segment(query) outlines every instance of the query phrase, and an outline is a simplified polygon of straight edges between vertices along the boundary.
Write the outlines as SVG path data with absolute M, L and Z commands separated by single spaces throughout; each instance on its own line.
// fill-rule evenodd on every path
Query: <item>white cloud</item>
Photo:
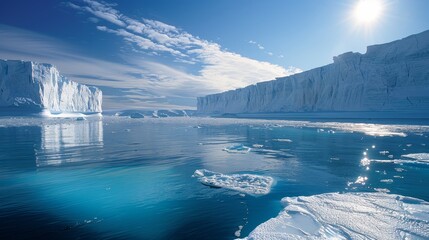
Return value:
M 196 97 L 242 87 L 261 81 L 270 80 L 278 77 L 296 73 L 297 69 L 293 68 L 286 69 L 277 65 L 248 58 L 226 50 L 216 43 L 201 39 L 174 26 L 154 20 L 144 19 L 140 21 L 126 16 L 114 9 L 114 5 L 92 0 L 84 0 L 80 4 L 68 3 L 67 5 L 73 9 L 91 14 L 84 19 L 86 23 L 94 22 L 97 30 L 108 34 L 112 34 L 120 38 L 130 46 L 132 50 L 122 51 L 116 50 L 118 55 L 118 62 L 107 61 L 91 57 L 86 53 L 55 39 L 40 34 L 11 27 L 0 25 L 0 54 L 1 58 L 20 59 L 51 63 L 59 67 L 62 73 L 81 83 L 99 86 L 104 90 L 105 108 L 149 108 L 158 106 L 176 108 L 183 105 L 195 106 Z M 142 53 L 150 55 L 152 59 L 170 59 L 171 64 L 158 62 L 142 57 Z M 94 17 L 100 21 L 86 21 Z M 192 65 L 193 73 L 186 69 Z M 248 43 L 257 44 L 254 40 Z
M 125 23 L 125 26 L 117 24 L 116 21 L 108 21 L 117 26 L 123 27 L 116 30 L 104 27 L 97 29 L 118 35 L 123 37 L 124 41 L 133 42 L 142 50 L 152 50 L 156 52 L 160 52 L 169 53 L 176 57 L 175 62 L 188 63 L 193 64 L 198 60 L 202 67 L 197 77 L 215 91 L 223 91 L 245 86 L 259 81 L 272 79 L 276 77 L 284 76 L 290 74 L 287 70 L 280 66 L 266 62 L 263 62 L 244 57 L 238 54 L 224 50 L 218 44 L 201 39 L 190 34 L 174 26 L 154 20 L 146 19 L 139 21 L 126 16 L 109 6 L 100 7 L 100 3 L 95 4 L 93 0 L 86 0 L 87 6 L 82 6 L 79 8 L 90 13 L 96 12 L 98 9 L 102 9 L 108 16 L 112 15 L 117 16 L 121 22 Z M 266 49 L 262 45 L 250 39 L 249 43 L 254 44 L 261 50 Z M 88 6 L 90 7 L 96 6 L 96 9 L 86 10 Z M 270 52 L 266 53 L 270 55 L 274 55 Z

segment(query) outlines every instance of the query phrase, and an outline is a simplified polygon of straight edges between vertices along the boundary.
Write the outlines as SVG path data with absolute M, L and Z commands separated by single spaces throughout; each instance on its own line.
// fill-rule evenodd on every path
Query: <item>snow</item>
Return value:
M 193 177 L 197 177 L 200 182 L 205 185 L 213 187 L 224 188 L 255 196 L 268 194 L 270 191 L 274 181 L 272 177 L 267 176 L 263 176 L 251 174 L 236 174 L 228 175 L 220 173 L 214 172 L 204 169 L 199 169 L 194 172 Z
M 328 193 L 319 195 L 310 196 L 290 197 L 283 198 L 282 202 L 285 207 L 279 215 L 261 224 L 252 231 L 246 239 L 359 239 L 429 239 L 429 203 L 419 199 L 392 194 L 380 193 Z
M 198 98 L 198 113 L 203 114 L 228 114 L 251 113 L 312 112 L 342 112 L 353 111 L 374 112 L 379 111 L 388 113 L 393 111 L 400 112 L 429 114 L 429 67 L 429 30 L 394 42 L 368 47 L 366 54 L 348 52 L 334 58 L 334 63 L 290 76 L 281 78 L 271 81 L 263 82 L 243 88 Z
M 27 108 L 32 110 L 47 111 L 52 114 L 59 113 L 102 113 L 102 93 L 98 88 L 85 86 L 69 80 L 60 74 L 56 67 L 49 64 L 42 64 L 28 61 L 10 60 L 0 60 L 0 107 L 10 107 Z

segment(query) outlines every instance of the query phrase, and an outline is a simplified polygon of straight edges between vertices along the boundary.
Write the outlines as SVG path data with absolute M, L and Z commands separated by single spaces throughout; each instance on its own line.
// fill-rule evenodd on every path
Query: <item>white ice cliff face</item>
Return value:
M 429 112 L 429 30 L 391 43 L 369 46 L 365 54 L 348 52 L 334 58 L 334 63 L 301 73 L 267 82 L 263 82 L 243 88 L 198 98 L 198 112 L 204 114 L 278 112 L 326 112 L 349 111 L 400 111 Z
M 102 112 L 102 91 L 95 87 L 89 87 L 69 80 L 60 74 L 58 70 L 53 66 L 49 64 L 41 64 L 29 61 L 9 60 L 0 60 L 0 107 L 21 107 L 38 110 L 47 110 L 52 113 L 65 113 L 63 112 L 73 113 L 77 112 L 84 113 L 98 113 Z

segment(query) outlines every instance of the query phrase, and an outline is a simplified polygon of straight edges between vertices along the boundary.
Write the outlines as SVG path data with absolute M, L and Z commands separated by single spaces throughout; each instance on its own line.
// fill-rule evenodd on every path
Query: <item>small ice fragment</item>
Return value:
M 243 145 L 244 144 L 236 144 L 238 145 L 234 145 L 224 148 L 223 151 L 225 151 L 229 153 L 246 153 L 250 152 L 251 148 Z
M 359 176 L 354 183 L 356 184 L 360 184 L 365 185 L 367 180 L 369 179 L 367 177 Z
M 242 193 L 256 196 L 259 195 L 265 195 L 269 193 L 274 182 L 273 178 L 268 176 L 264 176 L 249 174 L 236 174 L 228 175 L 220 173 L 209 171 L 205 169 L 199 169 L 194 172 L 193 177 L 197 177 L 199 181 L 203 184 L 208 186 L 220 188 L 224 188 L 237 191 Z
M 334 160 L 337 161 L 341 159 L 338 157 L 331 157 L 330 160 Z
M 374 145 L 372 145 L 372 149 L 375 149 L 376 146 Z
M 238 229 L 235 233 L 235 236 L 238 237 L 240 237 L 242 228 L 244 227 L 240 225 L 239 227 L 238 225 Z
M 378 152 L 382 155 L 390 154 L 389 153 L 389 151 L 386 150 Z
M 380 182 L 387 183 L 393 183 L 393 179 L 384 179 L 380 180 Z
M 388 158 L 393 159 L 393 155 L 388 155 Z
M 366 156 L 367 154 L 367 152 L 363 152 L 363 155 Z
M 261 148 L 264 146 L 260 144 L 253 144 L 252 146 L 255 148 Z
M 389 189 L 383 188 L 374 188 L 375 191 L 383 193 L 388 193 L 391 191 Z
M 273 141 L 282 142 L 287 142 L 291 143 L 293 141 L 290 139 L 273 139 Z
M 406 144 L 407 147 L 411 147 L 413 145 L 411 144 Z

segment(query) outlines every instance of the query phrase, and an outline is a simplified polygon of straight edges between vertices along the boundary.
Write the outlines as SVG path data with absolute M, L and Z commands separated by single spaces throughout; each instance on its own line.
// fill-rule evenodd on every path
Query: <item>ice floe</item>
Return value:
M 204 169 L 199 169 L 194 172 L 193 177 L 196 177 L 202 184 L 213 187 L 224 188 L 236 191 L 255 196 L 260 195 L 265 195 L 269 193 L 273 184 L 274 180 L 272 177 L 266 176 L 257 175 L 249 174 L 236 174 L 228 175 L 220 173 L 214 172 Z
M 420 161 L 427 162 L 429 163 L 429 153 L 414 153 L 412 154 L 406 154 L 401 156 L 403 157 L 413 159 Z
M 246 239 L 369 239 L 429 239 L 429 203 L 419 199 L 386 193 L 328 193 L 320 195 L 282 198 L 282 202 L 285 207 L 278 216 L 263 223 L 253 230 Z
M 250 152 L 251 148 L 243 145 L 244 144 L 235 144 L 237 145 L 233 145 L 225 148 L 223 150 L 230 153 L 246 153 Z

